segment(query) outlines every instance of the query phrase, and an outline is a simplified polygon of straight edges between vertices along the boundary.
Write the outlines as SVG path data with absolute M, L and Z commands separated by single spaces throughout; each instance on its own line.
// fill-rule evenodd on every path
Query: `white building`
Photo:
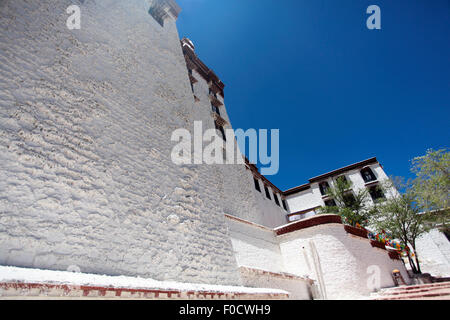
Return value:
M 308 183 L 295 187 L 285 191 L 281 191 L 269 181 L 258 173 L 255 166 L 247 165 L 252 172 L 255 180 L 264 186 L 265 190 L 268 190 L 273 200 L 275 193 L 281 200 L 286 211 L 286 221 L 291 222 L 305 219 L 316 216 L 319 208 L 326 206 L 336 206 L 334 200 L 327 195 L 327 188 L 334 185 L 336 180 L 344 178 L 351 183 L 351 189 L 347 192 L 350 197 L 361 189 L 367 189 L 369 196 L 366 200 L 369 205 L 373 205 L 375 201 L 379 201 L 383 198 L 389 198 L 398 195 L 398 191 L 393 187 L 386 189 L 386 184 L 382 183 L 389 179 L 381 164 L 374 158 L 355 163 L 309 179 Z M 419 238 L 417 242 L 417 248 L 421 264 L 422 271 L 437 276 L 449 277 L 450 273 L 450 247 L 449 236 L 446 230 L 441 230 L 437 228 Z M 267 201 L 263 201 L 266 208 L 267 216 L 262 216 L 262 225 L 272 226 L 274 221 L 278 220 L 283 211 L 273 205 L 269 205 Z M 255 185 L 255 190 L 261 190 L 259 185 Z M 383 184 L 383 189 L 377 188 Z
M 293 221 L 314 215 L 317 209 L 324 206 L 336 206 L 336 202 L 327 195 L 327 188 L 334 185 L 336 179 L 345 179 L 351 183 L 351 189 L 348 193 L 350 197 L 359 189 L 367 189 L 371 197 L 366 200 L 372 204 L 378 199 L 384 197 L 391 197 L 397 192 L 394 188 L 385 194 L 377 187 L 388 178 L 381 165 L 376 158 L 371 158 L 315 177 L 309 179 L 309 183 L 288 190 L 283 193 L 285 196 L 291 212 L 288 216 L 288 221 Z
M 81 29 L 69 30 L 62 14 L 73 2 L 69 0 L 48 0 L 36 2 L 21 0 L 4 0 L 0 16 L 0 249 L 0 265 L 63 271 L 74 266 L 87 273 L 141 277 L 164 281 L 277 288 L 289 291 L 293 299 L 366 297 L 374 288 L 368 287 L 369 266 L 379 266 L 381 287 L 394 286 L 391 271 L 398 268 L 408 283 L 409 279 L 401 260 L 383 248 L 374 247 L 359 231 L 343 226 L 337 215 L 308 217 L 328 200 L 321 195 L 319 183 L 331 183 L 336 176 L 344 174 L 358 187 L 370 188 L 386 177 L 381 166 L 373 159 L 311 179 L 309 184 L 282 192 L 250 164 L 222 165 L 175 164 L 171 159 L 172 133 L 179 128 L 193 130 L 195 121 L 202 121 L 203 129 L 216 128 L 218 137 L 225 139 L 224 128 L 232 128 L 225 108 L 224 85 L 217 75 L 199 59 L 191 40 L 179 38 L 176 22 L 180 9 L 173 0 L 86 1 L 80 4 L 82 14 Z M 360 171 L 369 169 L 375 177 L 365 183 Z

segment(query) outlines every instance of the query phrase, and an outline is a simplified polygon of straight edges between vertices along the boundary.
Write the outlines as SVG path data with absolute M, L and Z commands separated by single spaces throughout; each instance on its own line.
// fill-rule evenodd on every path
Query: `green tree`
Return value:
M 390 233 L 394 239 L 399 240 L 402 245 L 408 246 L 414 250 L 415 260 L 412 259 L 411 252 L 407 251 L 409 262 L 414 273 L 421 273 L 419 258 L 416 248 L 416 242 L 419 237 L 431 229 L 431 225 L 429 224 L 430 214 L 421 212 L 421 208 L 418 204 L 414 193 L 411 188 L 411 182 L 403 183 L 399 184 L 400 179 L 395 183 L 391 180 L 382 183 L 383 190 L 391 190 L 396 187 L 407 190 L 402 194 L 399 193 L 389 197 L 383 202 L 374 207 L 374 210 L 370 220 L 371 225 L 379 232 L 386 231 Z
M 449 217 L 450 181 L 450 153 L 444 149 L 437 150 L 429 149 L 424 156 L 417 157 L 412 160 L 412 164 L 411 171 L 416 174 L 416 178 L 413 180 L 412 191 L 415 200 L 420 208 L 424 211 L 430 212 L 434 211 L 434 215 L 429 219 L 438 220 L 445 224 Z
M 367 189 L 360 189 L 352 192 L 352 183 L 345 179 L 338 177 L 334 182 L 334 184 L 327 189 L 327 195 L 336 202 L 336 206 L 327 206 L 320 209 L 320 213 L 334 213 L 340 215 L 345 223 L 354 226 L 358 223 L 360 226 L 366 226 L 373 209 L 367 201 L 369 194 Z

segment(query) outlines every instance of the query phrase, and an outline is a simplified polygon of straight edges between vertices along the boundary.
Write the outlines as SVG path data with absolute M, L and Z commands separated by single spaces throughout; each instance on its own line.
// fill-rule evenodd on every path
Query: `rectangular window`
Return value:
M 279 203 L 278 197 L 276 193 L 274 193 L 274 198 L 275 202 L 279 207 L 280 205 L 280 201 Z
M 328 191 L 329 187 L 329 186 L 328 182 L 324 181 L 319 184 L 319 188 L 322 195 L 326 195 Z
M 343 175 L 338 177 L 337 176 L 336 181 L 341 181 L 347 183 L 348 181 L 345 175 Z
M 369 193 L 371 197 L 374 202 L 377 201 L 382 200 L 380 199 L 385 199 L 385 196 L 382 190 L 379 186 L 374 186 L 369 188 Z
M 222 126 L 218 125 L 216 121 L 214 121 L 215 127 L 221 134 L 222 139 L 225 141 L 226 141 L 226 137 L 224 129 Z
M 351 207 L 355 204 L 356 200 L 354 195 L 351 192 L 346 194 L 343 197 L 343 201 L 346 207 Z
M 271 199 L 270 194 L 270 193 L 267 186 L 265 184 L 264 189 L 265 187 L 265 193 L 267 198 L 270 199 Z
M 325 201 L 324 202 L 326 207 L 335 207 L 337 206 L 335 201 L 334 199 L 330 199 Z
M 156 3 L 152 5 L 152 6 L 149 10 L 149 14 L 162 26 L 160 27 L 164 27 L 164 21 L 168 16 L 165 10 L 164 6 L 158 3 Z
M 217 113 L 219 116 L 220 114 L 219 108 L 211 104 L 213 112 Z
M 376 178 L 371 168 L 365 168 L 361 170 L 361 174 L 363 179 L 366 183 L 371 181 L 375 181 L 376 179 Z
M 287 212 L 288 210 L 287 203 L 285 199 L 282 200 L 283 207 Z
M 258 179 L 254 178 L 255 189 L 260 192 L 261 192 L 261 191 Z
M 194 85 L 192 81 L 190 81 L 192 93 L 194 93 Z M 192 69 L 188 69 L 189 74 L 192 78 L 193 74 Z

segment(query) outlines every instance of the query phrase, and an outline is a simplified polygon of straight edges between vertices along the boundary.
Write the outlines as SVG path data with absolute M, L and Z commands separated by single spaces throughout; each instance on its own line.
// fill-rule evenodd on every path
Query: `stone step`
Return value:
M 384 290 L 380 292 L 379 291 L 379 295 L 391 295 L 410 294 L 415 293 L 426 292 L 437 289 L 441 289 L 450 288 L 450 283 L 443 283 L 442 285 L 434 286 L 409 286 L 393 288 Z
M 447 291 L 438 291 L 424 292 L 416 294 L 405 294 L 401 295 L 383 296 L 378 297 L 373 300 L 410 300 L 433 299 L 446 300 L 450 300 L 450 290 L 445 290 Z
M 446 287 L 450 286 L 450 282 L 438 282 L 440 283 L 420 284 L 416 285 L 402 286 L 384 289 L 383 289 L 379 292 L 392 292 L 396 291 L 413 290 L 418 289 L 433 288 Z
M 417 289 L 419 290 L 409 291 L 396 292 L 392 293 L 393 292 L 384 293 L 380 295 L 378 295 L 378 297 L 391 296 L 400 296 L 413 295 L 417 294 L 437 292 L 437 289 L 433 290 L 421 289 L 422 290 Z M 449 288 L 443 288 L 448 290 L 445 292 L 450 292 L 450 286 Z
M 372 297 L 375 300 L 420 300 L 424 299 L 443 300 L 450 300 L 450 282 L 441 282 L 443 283 L 438 283 L 417 285 L 400 287 L 385 289 Z

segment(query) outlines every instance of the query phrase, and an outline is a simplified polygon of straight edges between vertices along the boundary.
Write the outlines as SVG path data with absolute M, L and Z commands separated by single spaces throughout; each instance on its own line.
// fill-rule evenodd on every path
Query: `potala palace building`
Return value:
M 224 130 L 232 128 L 224 103 L 224 85 L 217 75 L 198 58 L 192 42 L 185 38 L 181 41 L 175 23 L 181 8 L 172 0 L 83 1 L 61 0 L 30 1 L 4 0 L 0 8 L 0 295 L 60 295 L 149 297 L 154 298 L 242 298 L 339 299 L 368 297 L 374 289 L 372 280 L 376 278 L 381 288 L 394 286 L 392 271 L 399 270 L 406 284 L 411 282 L 404 264 L 396 252 L 371 242 L 363 231 L 343 224 L 337 215 L 316 215 L 318 208 L 332 204 L 325 191 L 339 175 L 353 182 L 353 188 L 368 188 L 372 199 L 391 196 L 376 191 L 374 187 L 387 177 L 376 157 L 310 179 L 308 183 L 282 192 L 249 163 L 228 165 L 176 165 L 171 160 L 171 133 L 178 128 L 193 128 L 194 121 L 201 121 L 204 129 L 216 128 L 218 137 L 225 138 Z M 449 275 L 450 246 L 444 235 L 437 231 L 426 237 L 422 254 L 425 272 L 429 268 L 434 275 Z M 66 8 L 75 4 L 81 8 L 81 29 L 69 30 L 66 25 Z

